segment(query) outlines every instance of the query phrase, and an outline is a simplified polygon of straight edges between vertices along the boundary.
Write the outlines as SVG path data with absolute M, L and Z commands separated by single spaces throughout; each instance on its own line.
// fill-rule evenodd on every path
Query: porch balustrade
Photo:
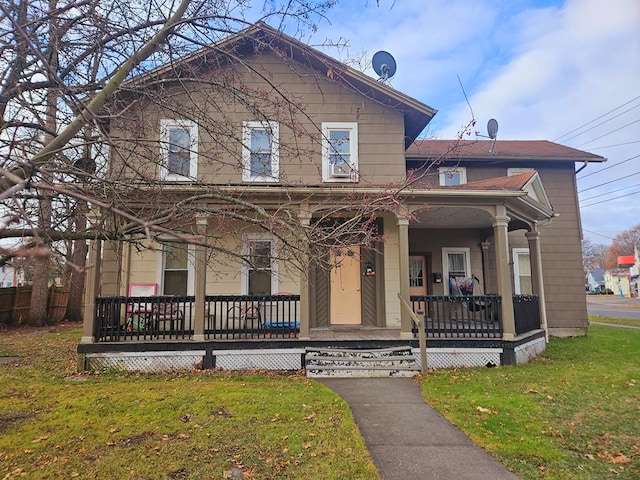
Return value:
M 470 295 L 440 296 L 429 295 L 425 296 L 411 296 L 410 298 L 413 310 L 416 314 L 425 316 L 425 331 L 428 338 L 502 338 L 502 330 L 499 320 L 499 315 L 501 298 L 497 295 L 488 295 L 474 296 Z M 414 326 L 413 336 L 417 336 L 417 331 Z
M 425 329 L 427 338 L 502 338 L 502 329 L 499 317 L 501 299 L 500 295 L 488 295 L 474 296 L 456 295 L 454 296 L 411 296 L 411 302 L 414 313 L 425 316 Z M 513 295 L 513 301 L 516 335 L 522 334 L 539 329 L 540 325 L 539 299 L 537 295 Z M 418 336 L 414 327 L 414 336 Z
M 195 303 L 195 296 L 151 296 L 149 297 L 97 297 L 96 302 L 96 320 L 97 324 L 96 341 L 104 342 L 189 339 L 194 333 Z M 264 296 L 212 295 L 205 296 L 205 339 L 214 340 L 268 338 L 297 338 L 299 330 L 299 295 L 279 295 Z
M 541 328 L 540 312 L 539 307 L 539 299 L 538 295 L 513 295 L 513 301 L 516 335 L 518 335 Z

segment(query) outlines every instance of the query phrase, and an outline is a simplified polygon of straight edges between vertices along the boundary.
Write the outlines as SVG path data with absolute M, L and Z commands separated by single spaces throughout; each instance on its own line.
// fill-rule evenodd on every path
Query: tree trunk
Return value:
M 69 261 L 73 266 L 70 272 L 69 281 L 69 294 L 66 315 L 67 321 L 79 322 L 83 321 L 82 309 L 84 289 L 85 275 L 86 257 L 88 250 L 87 242 L 83 240 L 77 240 L 73 242 L 73 251 Z M 79 217 L 76 222 L 78 232 L 86 227 L 87 221 L 83 212 L 78 214 L 80 218 Z

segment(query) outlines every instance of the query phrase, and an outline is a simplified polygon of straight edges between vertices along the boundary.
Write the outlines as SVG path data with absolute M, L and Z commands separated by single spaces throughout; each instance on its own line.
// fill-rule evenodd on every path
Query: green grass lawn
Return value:
M 427 401 L 522 479 L 640 479 L 640 339 L 640 330 L 591 325 L 587 338 L 552 339 L 544 355 L 527 365 L 487 369 L 433 370 L 422 382 L 423 393 Z
M 590 316 L 590 322 L 607 323 L 623 325 L 634 326 L 640 327 L 640 319 L 618 318 L 603 316 L 596 315 L 594 316 Z
M 234 468 L 243 478 L 348 479 L 379 479 L 347 406 L 342 399 L 321 384 L 295 374 L 225 374 L 213 371 L 147 375 L 96 372 L 75 377 L 75 349 L 81 333 L 76 327 L 58 326 L 51 332 L 37 329 L 1 332 L 0 356 L 20 356 L 21 360 L 0 366 L 0 478 L 59 479 L 87 478 L 106 479 L 210 479 L 231 478 Z

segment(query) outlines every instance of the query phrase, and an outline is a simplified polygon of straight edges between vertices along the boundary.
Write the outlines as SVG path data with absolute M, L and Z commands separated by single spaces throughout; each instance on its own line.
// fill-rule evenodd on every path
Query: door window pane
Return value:
M 466 262 L 465 253 L 461 252 L 457 253 L 450 253 L 447 255 L 448 261 L 448 271 L 450 277 L 467 277 L 466 266 Z
M 422 259 L 410 259 L 409 264 L 410 287 L 420 287 L 424 286 L 423 265 Z

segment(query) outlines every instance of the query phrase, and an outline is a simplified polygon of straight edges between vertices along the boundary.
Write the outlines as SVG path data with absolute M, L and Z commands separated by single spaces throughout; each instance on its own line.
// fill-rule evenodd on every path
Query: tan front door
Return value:
M 426 275 L 427 273 L 426 256 L 409 256 L 409 276 L 410 296 L 416 296 L 427 295 L 427 280 Z M 414 307 L 415 313 L 421 314 L 425 314 L 425 306 L 424 302 L 415 302 Z
M 361 283 L 360 260 L 360 246 L 344 247 L 339 254 L 331 253 L 331 262 L 339 265 L 331 270 L 330 281 L 330 323 L 333 325 L 358 325 L 362 323 L 361 304 Z

